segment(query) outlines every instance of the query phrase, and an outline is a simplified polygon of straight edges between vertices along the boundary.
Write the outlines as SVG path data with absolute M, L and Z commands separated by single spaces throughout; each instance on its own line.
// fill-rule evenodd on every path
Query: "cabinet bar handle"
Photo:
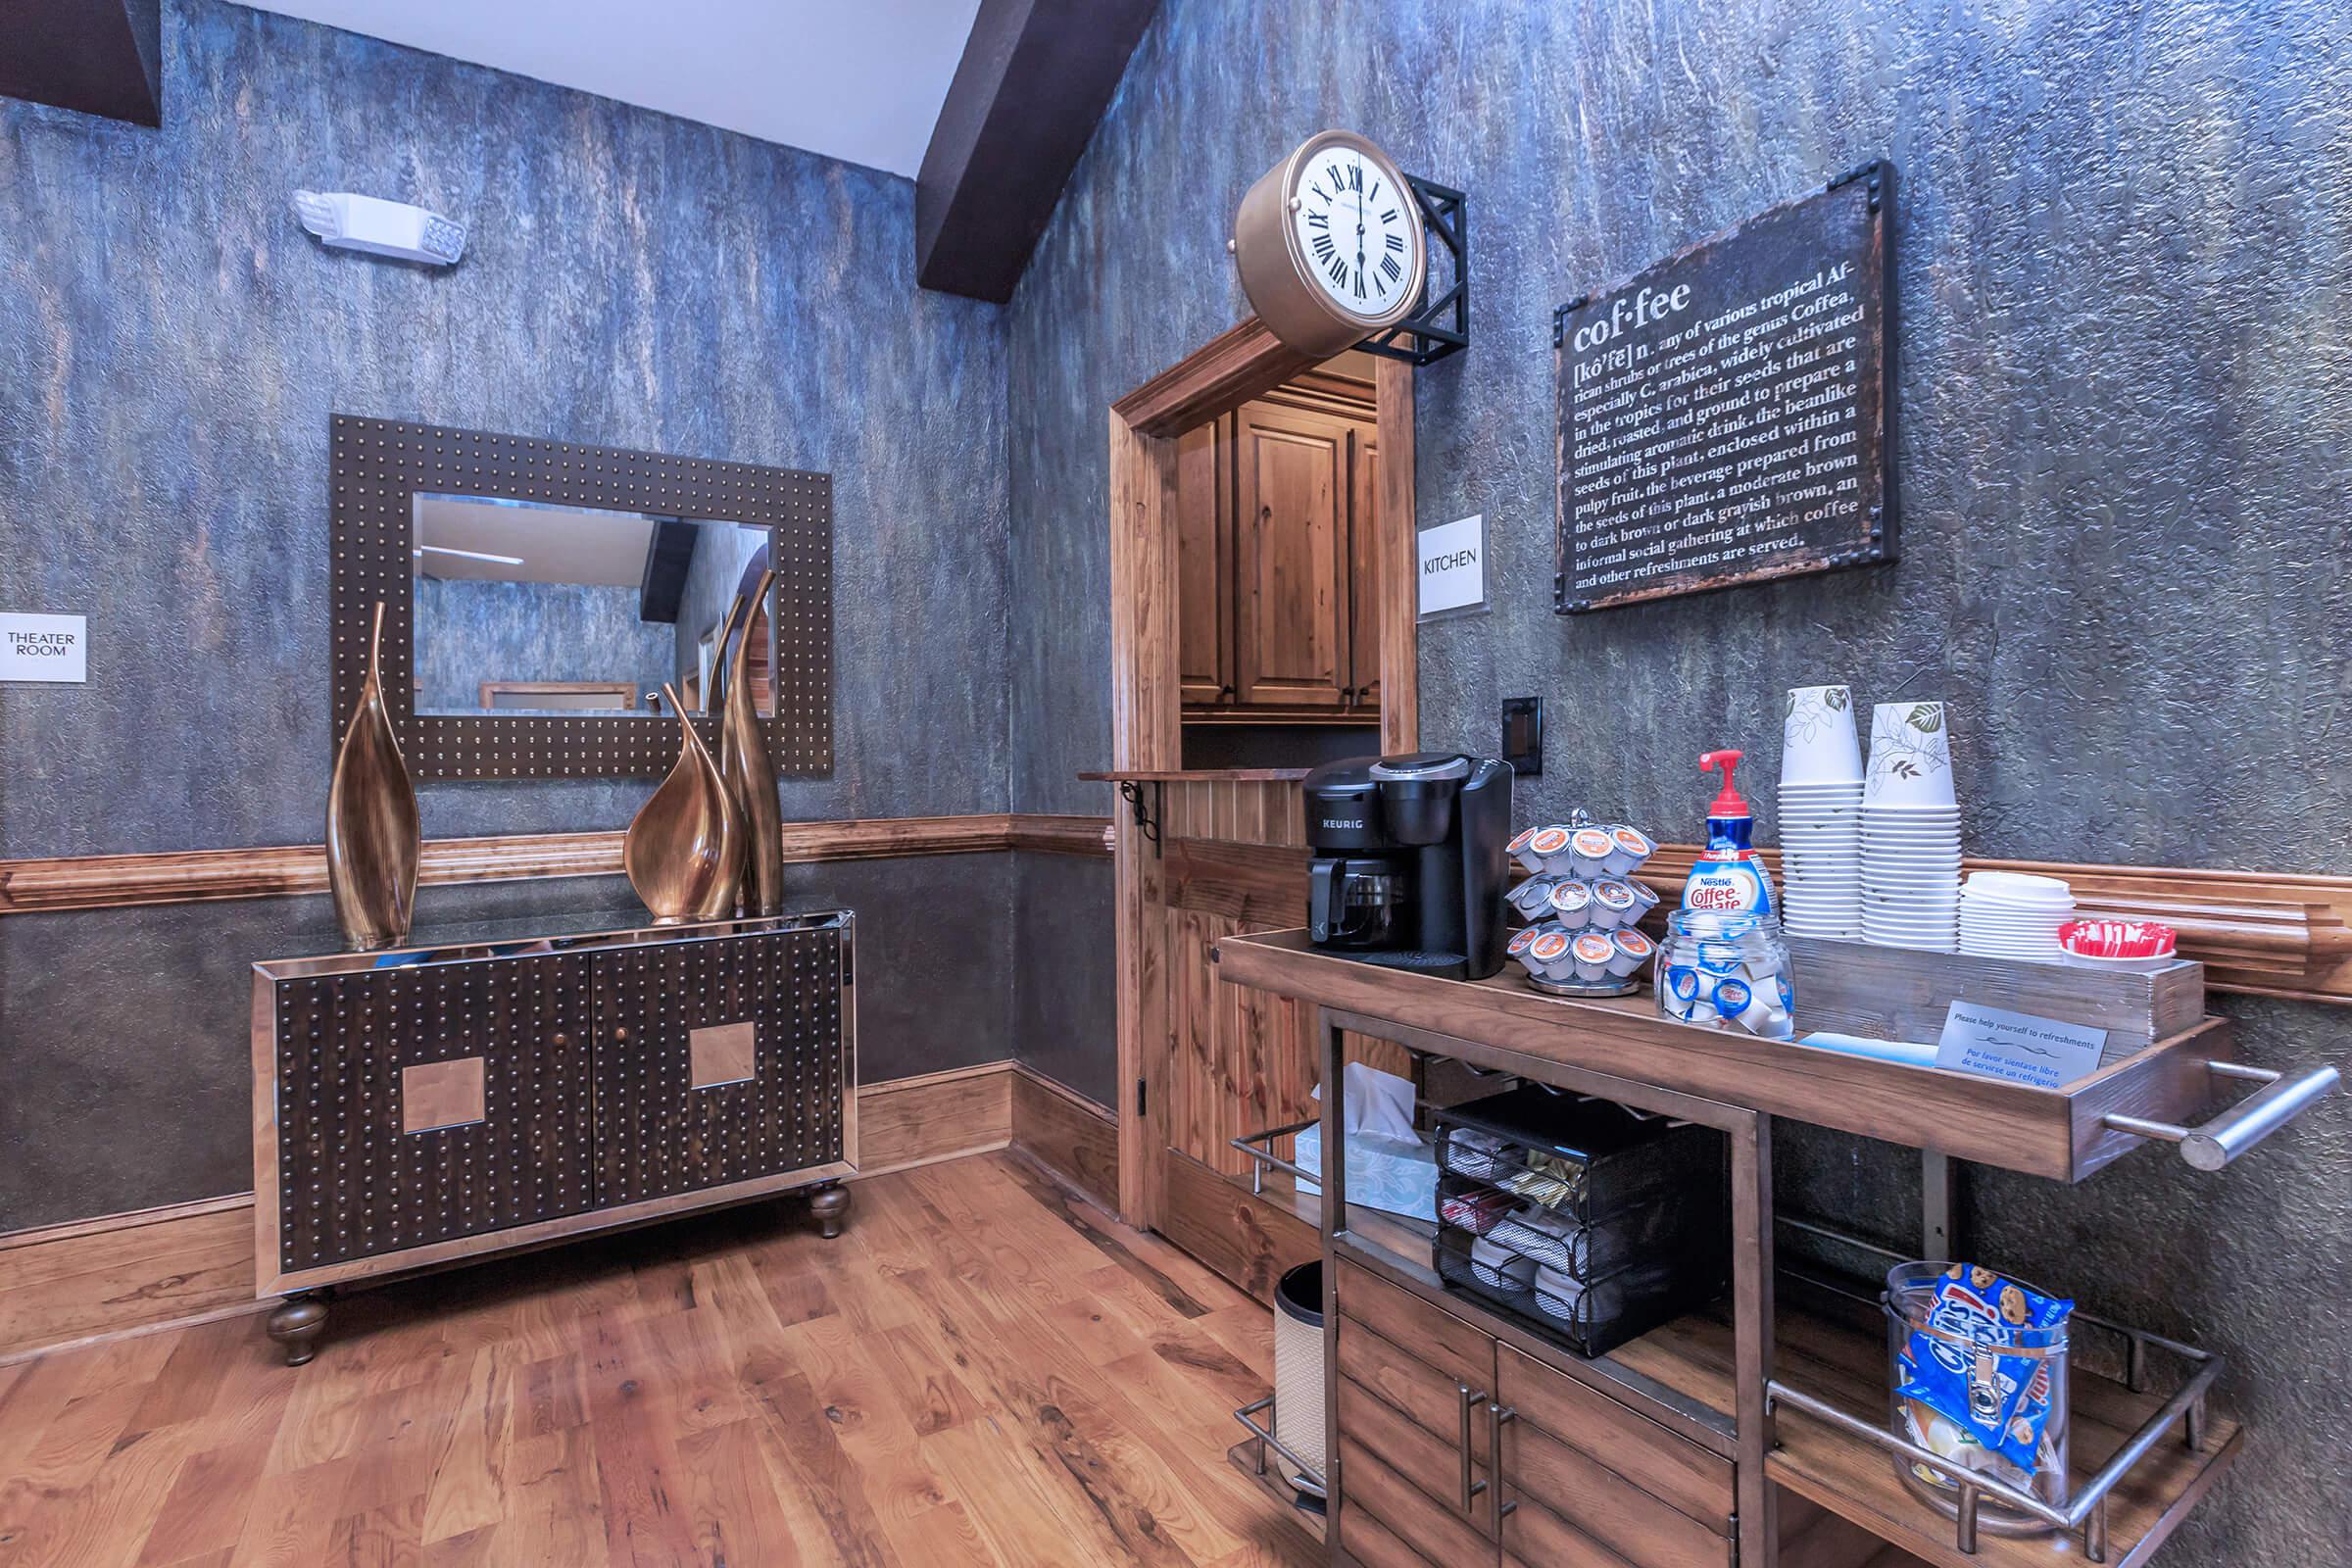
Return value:
M 1457 1396 L 1459 1400 L 1459 1459 L 1460 1506 L 1465 1514 L 1472 1513 L 1476 1496 L 1487 1489 L 1486 1481 L 1474 1479 L 1471 1441 L 1471 1420 L 1474 1406 L 1489 1397 L 1484 1391 L 1473 1391 L 1468 1385 L 1457 1381 Z
M 1501 1482 L 1504 1474 L 1503 1457 L 1503 1426 L 1517 1417 L 1515 1407 L 1507 1407 L 1490 1402 L 1488 1406 L 1491 1442 L 1490 1464 L 1495 1483 L 1492 1503 L 1493 1509 L 1492 1534 L 1499 1541 L 1503 1520 L 1517 1509 L 1517 1501 L 1503 1501 Z

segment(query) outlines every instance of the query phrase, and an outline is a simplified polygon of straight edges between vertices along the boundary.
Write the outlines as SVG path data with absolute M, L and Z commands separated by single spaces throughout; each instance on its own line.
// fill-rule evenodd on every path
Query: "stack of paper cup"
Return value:
M 1962 890 L 1959 916 L 1959 950 L 1965 955 L 2060 963 L 2066 956 L 2059 940 L 2059 928 L 2073 918 L 2074 902 L 2069 884 L 2061 879 L 2003 871 L 1973 872 Z
M 1862 936 L 1861 812 L 1864 777 L 1851 695 L 1845 686 L 1795 688 L 1788 693 L 1779 797 L 1783 921 L 1790 935 L 1851 941 Z
M 1874 945 L 1955 952 L 1961 856 L 1945 703 L 1936 701 L 1882 703 L 1875 710 L 1862 810 L 1863 938 Z

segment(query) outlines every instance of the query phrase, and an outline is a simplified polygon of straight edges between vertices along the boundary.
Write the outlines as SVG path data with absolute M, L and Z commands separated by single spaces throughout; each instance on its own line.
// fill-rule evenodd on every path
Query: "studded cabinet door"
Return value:
M 841 1008 L 841 931 L 816 929 L 620 950 L 596 956 L 597 1038 L 595 1055 L 598 1171 L 596 1203 L 605 1207 L 787 1173 L 841 1158 L 845 1079 Z
M 535 956 L 495 962 L 395 967 L 277 982 L 275 1003 L 280 1269 L 294 1272 L 570 1214 L 591 1205 L 590 960 L 582 956 Z

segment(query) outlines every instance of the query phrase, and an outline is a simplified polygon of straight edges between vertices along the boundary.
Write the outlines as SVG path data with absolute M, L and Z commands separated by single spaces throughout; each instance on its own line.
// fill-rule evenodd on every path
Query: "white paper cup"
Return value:
M 1784 721 L 1784 745 L 1781 777 L 1785 783 L 1849 783 L 1863 779 L 1852 698 L 1848 687 L 1834 685 L 1790 689 L 1787 695 Z
M 1874 710 L 1870 758 L 1865 780 L 1865 805 L 1950 808 L 1956 806 L 1946 706 L 1938 701 L 1881 703 Z

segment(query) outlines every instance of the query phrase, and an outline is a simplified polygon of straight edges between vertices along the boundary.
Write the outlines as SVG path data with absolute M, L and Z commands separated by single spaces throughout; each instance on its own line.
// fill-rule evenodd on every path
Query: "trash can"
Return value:
M 1318 1498 L 1325 1495 L 1322 1481 L 1325 1459 L 1325 1353 L 1322 1264 L 1319 1260 L 1296 1266 L 1282 1276 L 1276 1291 L 1273 1347 L 1275 1386 L 1274 1433 L 1280 1444 L 1313 1467 L 1311 1475 L 1275 1456 L 1282 1473 L 1299 1492 Z

